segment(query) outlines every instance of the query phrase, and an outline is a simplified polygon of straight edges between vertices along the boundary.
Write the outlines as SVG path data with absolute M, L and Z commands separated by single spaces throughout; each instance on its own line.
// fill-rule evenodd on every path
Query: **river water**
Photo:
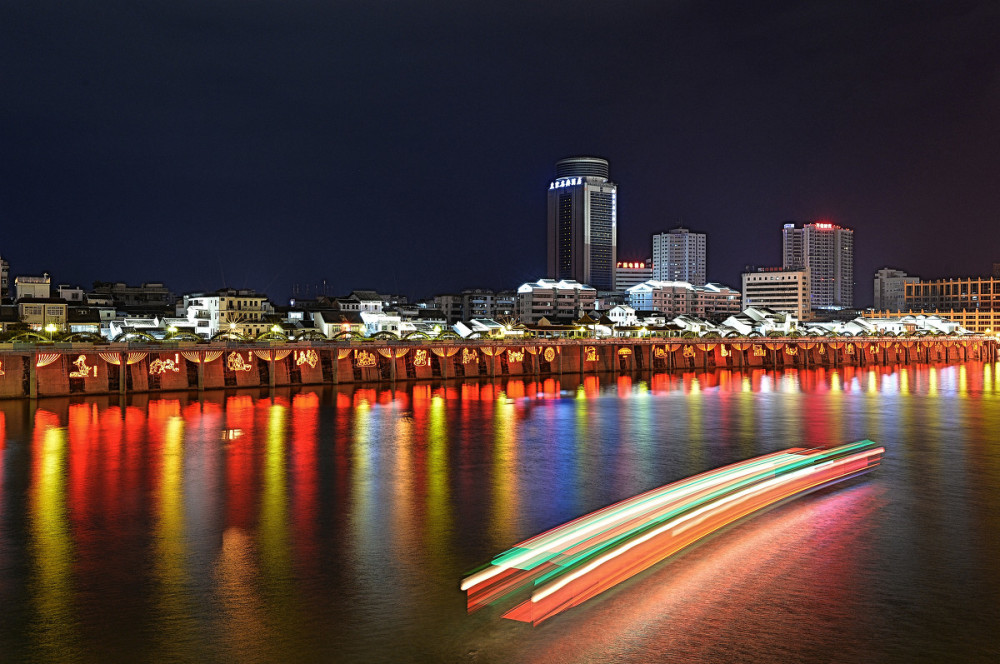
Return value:
M 1000 653 L 1000 365 L 970 364 L 769 372 L 716 372 L 552 380 L 346 387 L 145 397 L 0 402 L 0 661 L 635 662 L 997 662 Z M 467 615 L 459 581 L 468 572 L 533 534 L 629 496 L 707 469 L 788 447 L 834 444 L 872 438 L 888 450 L 875 472 L 804 497 L 737 524 L 602 595 L 536 627 L 499 618 L 502 606 Z

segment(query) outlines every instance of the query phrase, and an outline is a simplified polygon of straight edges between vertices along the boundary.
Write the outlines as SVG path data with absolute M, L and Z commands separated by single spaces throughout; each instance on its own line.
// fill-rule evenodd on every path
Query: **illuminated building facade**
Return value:
M 210 295 L 200 294 L 183 296 L 183 304 L 188 321 L 193 325 L 196 334 L 209 338 L 221 332 L 232 332 L 245 337 L 253 338 L 269 330 L 271 325 L 264 318 L 275 313 L 266 295 L 258 294 L 251 290 L 224 289 Z
M 785 223 L 783 230 L 783 268 L 788 271 L 807 270 L 809 273 L 811 308 L 851 308 L 853 304 L 853 231 L 827 222 L 804 223 L 802 228 L 796 228 L 795 223 Z
M 678 281 L 687 282 L 697 286 L 704 286 L 707 280 L 706 273 L 706 258 L 707 236 L 701 233 L 693 233 L 682 226 L 664 233 L 653 235 L 653 272 L 652 279 L 660 281 Z
M 906 283 L 919 283 L 919 277 L 913 276 L 908 276 L 905 272 L 888 268 L 882 268 L 876 272 L 874 280 L 874 309 L 895 312 L 903 310 L 905 305 L 905 299 Z
M 616 263 L 615 284 L 615 290 L 621 291 L 649 280 L 653 278 L 653 266 L 652 259 L 648 259 L 644 261 L 619 261 Z
M 534 324 L 544 318 L 551 322 L 560 321 L 574 321 L 586 313 L 593 313 L 596 306 L 597 293 L 596 289 L 572 280 L 562 280 L 542 279 L 536 282 L 526 283 L 520 286 L 517 291 L 519 320 L 526 324 Z
M 600 290 L 613 290 L 615 286 L 615 267 L 617 260 L 617 185 L 609 181 L 609 165 L 607 160 L 594 157 L 571 157 L 555 163 L 556 179 L 550 183 L 548 192 L 547 237 L 547 268 L 549 277 L 558 281 L 571 280 L 592 286 Z
M 765 307 L 775 311 L 792 313 L 800 320 L 807 320 L 811 319 L 810 275 L 808 270 L 784 270 L 776 268 L 762 268 L 755 272 L 743 273 L 742 278 L 743 307 Z

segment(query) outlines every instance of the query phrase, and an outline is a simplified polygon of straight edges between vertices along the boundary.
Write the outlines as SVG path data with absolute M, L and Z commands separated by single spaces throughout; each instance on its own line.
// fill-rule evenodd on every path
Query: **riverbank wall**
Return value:
M 677 371 L 755 368 L 771 369 L 909 364 L 919 362 L 997 361 L 997 339 L 985 336 L 912 338 L 877 337 L 847 338 L 636 339 L 632 338 L 555 340 L 409 342 L 381 341 L 267 343 L 48 344 L 0 344 L 0 398 L 16 399 L 74 395 L 144 393 L 190 390 L 356 383 L 360 384 L 425 380 L 601 374 L 625 374 L 642 371 Z

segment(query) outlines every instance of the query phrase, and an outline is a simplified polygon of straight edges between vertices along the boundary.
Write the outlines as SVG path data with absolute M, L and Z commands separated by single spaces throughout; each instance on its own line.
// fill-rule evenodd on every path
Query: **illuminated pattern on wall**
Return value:
M 818 353 L 822 355 L 826 354 L 826 349 L 825 345 L 820 344 L 818 349 Z
M 632 349 L 625 347 L 618 349 L 618 354 L 621 356 L 628 356 L 632 354 Z
M 695 347 L 688 345 L 684 345 L 682 353 L 683 357 L 689 358 L 693 358 L 696 356 Z
M 463 364 L 467 364 L 473 362 L 478 363 L 478 352 L 474 349 L 462 348 L 462 360 Z
M 173 359 L 169 359 L 163 360 L 158 358 L 149 363 L 149 374 L 153 374 L 156 375 L 165 373 L 169 371 L 175 373 L 179 372 L 179 358 L 177 353 Z
M 784 350 L 786 354 L 792 356 L 797 355 L 798 351 L 797 346 L 791 345 L 786 345 Z
M 126 361 L 127 365 L 132 365 L 142 361 L 146 357 L 148 353 L 142 352 L 129 352 L 127 356 Z
M 551 363 L 555 358 L 556 354 L 556 350 L 552 347 L 546 347 L 543 353 L 543 359 L 547 362 Z
M 227 357 L 227 368 L 232 371 L 237 371 L 250 372 L 251 366 L 248 362 L 244 362 L 243 357 L 240 353 L 233 351 Z M 247 359 L 249 362 L 249 355 Z
M 181 355 L 187 360 L 195 363 L 199 363 L 202 361 L 197 352 L 181 351 Z M 206 351 L 204 354 L 204 362 L 207 363 L 216 360 L 222 356 L 222 351 Z
M 503 347 L 484 347 L 482 350 L 486 355 L 491 356 L 498 356 L 502 354 L 506 349 Z
M 338 360 L 341 360 L 347 358 L 351 353 L 351 349 L 347 348 L 349 349 L 339 349 L 338 354 Z
M 81 355 L 72 363 L 77 367 L 77 371 L 70 372 L 69 377 L 72 378 L 80 378 L 97 377 L 97 366 L 88 366 L 86 360 L 87 360 L 86 355 Z
M 307 363 L 312 368 L 314 368 L 318 362 L 318 355 L 316 351 L 312 349 L 301 351 L 295 351 L 294 359 L 297 367 Z
M 596 347 L 592 346 L 586 346 L 584 350 L 585 352 L 585 362 L 597 362 L 597 356 Z
M 414 358 L 413 362 L 414 366 L 424 367 L 430 364 L 428 351 L 425 349 L 417 349 L 414 354 Z
M 103 352 L 99 352 L 98 356 L 108 364 L 120 366 L 121 364 L 121 356 L 117 353 Z
M 355 350 L 355 366 L 361 368 L 373 367 L 377 365 L 377 358 L 374 352 L 362 350 Z
M 753 345 L 753 356 L 758 357 L 762 357 L 766 356 L 766 350 L 763 346 L 757 345 Z
M 54 362 L 59 359 L 60 355 L 52 353 L 41 353 L 37 355 L 36 364 L 36 368 L 40 368 L 48 365 Z
M 398 358 L 405 356 L 409 351 L 409 348 L 397 348 L 395 352 L 395 357 Z
M 731 356 L 732 352 L 732 351 L 728 349 L 726 345 L 720 345 L 720 354 L 722 357 L 726 357 Z
M 4 362 L 0 361 L 0 375 L 5 375 L 5 371 L 3 369 L 3 363 Z
M 664 359 L 668 357 L 668 351 L 666 347 L 654 346 L 653 349 L 653 353 L 655 358 Z
M 393 352 L 391 348 L 378 348 L 377 351 L 379 355 L 388 359 L 392 359 L 393 355 Z
M 508 362 L 523 362 L 524 358 L 524 350 L 518 351 L 511 349 L 507 351 L 508 355 Z
M 848 343 L 845 347 L 845 353 L 849 355 L 854 355 L 855 353 L 855 349 L 854 344 L 850 343 Z
M 794 448 L 733 464 L 655 489 L 596 511 L 527 540 L 494 558 L 489 566 L 463 579 L 461 589 L 467 592 L 469 612 L 502 600 L 530 596 L 502 615 L 507 618 L 537 624 L 595 596 L 736 521 L 755 514 L 776 503 L 869 471 L 878 467 L 885 449 L 868 440 L 828 449 Z

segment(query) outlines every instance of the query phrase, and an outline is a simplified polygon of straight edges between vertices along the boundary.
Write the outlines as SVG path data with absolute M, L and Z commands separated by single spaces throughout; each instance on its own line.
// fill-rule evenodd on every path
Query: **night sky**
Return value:
M 782 222 L 824 219 L 855 229 L 856 304 L 871 304 L 873 271 L 887 264 L 927 278 L 988 273 L 1000 255 L 1000 2 L 666 2 L 289 1 L 9 2 L 0 5 L 0 251 L 16 274 L 51 273 L 55 282 L 164 281 L 176 292 L 250 286 L 284 303 L 296 285 L 312 296 L 325 278 L 329 295 L 366 287 L 420 297 L 472 287 L 510 288 L 545 275 L 545 197 L 557 159 L 582 154 L 606 157 L 618 184 L 618 258 L 647 259 L 651 233 L 683 225 L 708 234 L 708 278 L 737 287 L 744 264 L 779 265 Z

